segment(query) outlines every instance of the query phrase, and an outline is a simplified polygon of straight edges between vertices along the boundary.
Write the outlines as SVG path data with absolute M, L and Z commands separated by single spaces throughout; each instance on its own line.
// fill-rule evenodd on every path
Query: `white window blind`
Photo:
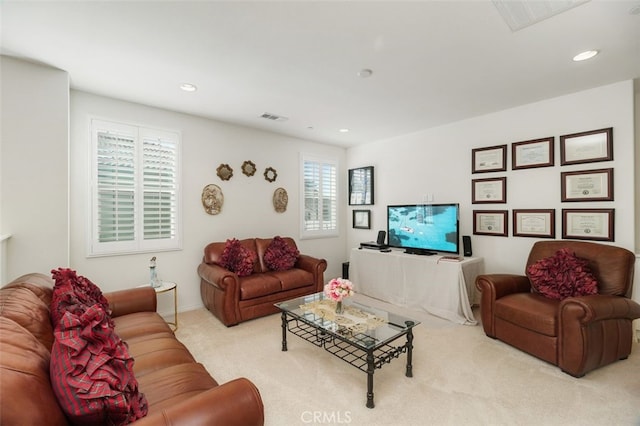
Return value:
M 338 201 L 337 161 L 333 160 L 308 157 L 303 157 L 301 166 L 302 172 L 302 208 L 303 216 L 301 220 L 301 238 L 308 238 L 338 235 L 337 205 Z
M 92 120 L 92 177 L 91 240 L 89 244 L 89 255 L 121 254 L 133 252 L 181 249 L 180 231 L 180 203 L 179 182 L 180 170 L 179 133 L 170 132 L 97 120 Z

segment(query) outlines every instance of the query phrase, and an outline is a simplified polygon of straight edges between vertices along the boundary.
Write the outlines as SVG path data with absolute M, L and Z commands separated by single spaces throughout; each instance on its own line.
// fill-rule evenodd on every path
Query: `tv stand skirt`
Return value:
M 429 313 L 456 323 L 470 325 L 477 325 L 471 306 L 476 302 L 475 277 L 484 272 L 484 263 L 482 258 L 474 257 L 465 258 L 461 261 L 445 260 L 441 255 L 427 256 L 418 256 L 395 250 L 388 253 L 370 250 L 353 249 L 350 258 L 350 279 L 353 283 L 357 292 L 395 305 Z

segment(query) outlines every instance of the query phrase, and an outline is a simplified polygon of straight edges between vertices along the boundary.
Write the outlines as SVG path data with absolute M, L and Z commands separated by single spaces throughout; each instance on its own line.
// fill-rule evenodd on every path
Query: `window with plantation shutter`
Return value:
M 338 235 L 337 205 L 338 201 L 337 161 L 332 159 L 326 159 L 303 156 L 301 161 L 302 179 L 302 201 L 301 211 L 303 216 L 301 220 L 301 238 L 325 237 Z
M 180 138 L 178 133 L 92 119 L 91 126 L 92 131 L 91 222 L 91 240 L 89 244 L 89 255 L 103 255 L 181 249 L 180 228 L 179 160 Z

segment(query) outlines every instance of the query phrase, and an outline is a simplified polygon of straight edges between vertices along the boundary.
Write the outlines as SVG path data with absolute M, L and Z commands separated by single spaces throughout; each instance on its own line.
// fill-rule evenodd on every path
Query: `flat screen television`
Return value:
M 388 246 L 396 248 L 403 248 L 408 253 L 421 254 L 452 253 L 459 254 L 459 204 L 451 203 L 452 204 L 398 205 L 387 205 L 387 224 Z

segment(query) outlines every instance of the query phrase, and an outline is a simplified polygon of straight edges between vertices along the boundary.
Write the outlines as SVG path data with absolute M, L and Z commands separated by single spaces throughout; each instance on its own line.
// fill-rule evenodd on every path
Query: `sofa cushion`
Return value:
M 559 250 L 552 256 L 538 260 L 527 268 L 527 275 L 531 282 L 534 291 L 548 298 L 560 300 L 570 297 L 595 294 L 598 294 L 597 281 L 590 271 L 587 260 L 577 257 L 570 249 L 564 248 Z
M 220 261 L 221 265 L 240 276 L 249 276 L 254 270 L 254 265 L 257 259 L 257 255 L 255 251 L 243 246 L 239 240 L 233 238 L 228 240 L 227 239 Z
M 535 332 L 541 334 L 553 337 L 557 336 L 557 327 L 558 301 L 553 299 L 547 298 L 535 293 L 517 293 L 502 297 L 496 300 L 494 310 L 495 316 L 504 320 Z
M 285 291 L 297 288 L 314 285 L 314 278 L 312 273 L 302 269 L 294 268 L 286 271 L 271 272 L 271 274 L 279 280 L 282 290 Z
M 247 300 L 274 294 L 282 291 L 281 283 L 279 278 L 273 275 L 275 273 L 268 273 L 256 274 L 242 278 L 239 283 L 240 287 L 240 300 Z
M 51 355 L 50 375 L 53 389 L 63 410 L 73 424 L 111 424 L 118 425 L 127 424 L 145 416 L 148 410 L 147 403 L 144 395 L 138 392 L 138 384 L 133 374 L 133 360 L 129 355 L 126 344 L 114 333 L 107 314 L 101 305 L 96 303 L 78 315 L 76 311 L 68 311 L 63 314 L 54 331 L 55 339 Z
M 264 262 L 269 269 L 275 271 L 284 271 L 293 268 L 299 256 L 299 251 L 287 243 L 283 238 L 277 236 L 274 237 L 264 253 Z

